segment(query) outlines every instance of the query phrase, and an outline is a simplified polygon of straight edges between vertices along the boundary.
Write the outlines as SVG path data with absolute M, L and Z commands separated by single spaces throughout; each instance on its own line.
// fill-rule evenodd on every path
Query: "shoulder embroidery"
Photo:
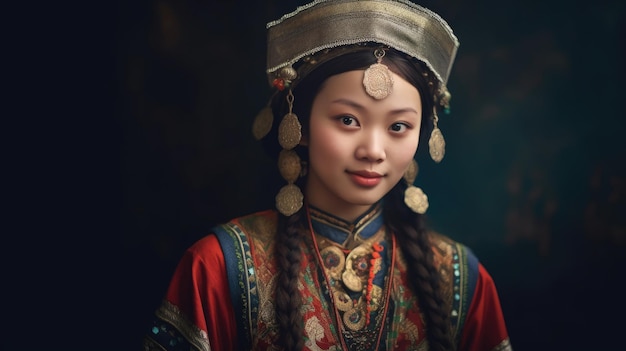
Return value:
M 478 261 L 470 249 L 461 244 L 454 241 L 447 237 L 437 233 L 433 233 L 432 238 L 435 263 L 443 279 L 444 284 L 443 288 L 444 296 L 449 305 L 450 311 L 452 328 L 457 341 L 459 343 L 465 319 L 471 303 L 475 288 L 478 275 Z

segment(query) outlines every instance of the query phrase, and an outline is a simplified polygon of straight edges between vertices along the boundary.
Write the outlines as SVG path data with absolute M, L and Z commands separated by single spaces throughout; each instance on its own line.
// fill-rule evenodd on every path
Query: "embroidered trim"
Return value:
M 453 260 L 454 286 L 454 290 L 452 306 L 452 323 L 457 343 L 460 343 L 461 335 L 469 308 L 474 294 L 478 276 L 478 261 L 470 249 L 459 243 L 455 243 Z
M 376 233 L 382 224 L 382 209 L 380 204 L 375 204 L 369 211 L 354 222 L 350 223 L 317 209 L 310 207 L 311 216 L 313 228 L 318 233 L 336 242 L 346 248 L 351 248 L 355 245 L 367 239 Z M 381 224 L 373 226 L 371 224 L 376 221 Z
M 161 331 L 165 331 L 172 336 L 171 340 L 179 340 L 172 334 L 180 333 L 184 339 L 185 339 L 198 350 L 203 351 L 211 351 L 210 344 L 207 333 L 188 321 L 177 307 L 168 301 L 163 301 L 161 305 L 157 310 L 155 314 L 159 319 L 168 324 L 175 329 L 175 331 L 163 324 L 159 327 Z M 154 343 L 149 343 L 153 346 L 154 346 Z M 154 339 L 151 340 L 156 342 Z M 174 346 L 170 344 L 169 346 Z
M 242 349 L 249 349 L 252 342 L 252 334 L 255 329 L 253 323 L 257 321 L 258 305 L 258 298 L 256 286 L 255 271 L 251 255 L 250 246 L 245 234 L 235 223 L 230 222 L 216 227 L 212 230 L 217 236 L 221 246 L 225 258 L 227 273 L 231 295 L 239 298 L 233 298 L 233 305 L 235 313 L 239 332 L 238 334 L 246 336 L 242 341 L 244 344 Z
M 510 339 L 508 338 L 504 339 L 499 345 L 495 347 L 492 351 L 511 351 L 513 350 L 511 345 L 510 343 Z

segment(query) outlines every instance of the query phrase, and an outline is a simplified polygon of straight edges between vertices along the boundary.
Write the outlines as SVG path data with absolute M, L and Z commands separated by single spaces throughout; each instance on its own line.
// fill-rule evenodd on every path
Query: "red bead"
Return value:
M 282 91 L 284 88 L 285 84 L 284 79 L 280 78 L 277 78 L 273 80 L 273 86 L 277 88 L 278 90 Z

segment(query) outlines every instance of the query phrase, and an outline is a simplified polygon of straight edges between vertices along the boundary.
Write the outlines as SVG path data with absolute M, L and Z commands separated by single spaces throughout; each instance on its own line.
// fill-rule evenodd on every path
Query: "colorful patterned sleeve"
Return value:
M 492 278 L 482 264 L 478 265 L 478 277 L 472 301 L 465 321 L 459 351 L 512 351 L 506 326 L 495 284 Z
M 213 235 L 209 235 L 197 242 L 186 251 L 180 261 L 173 275 L 166 293 L 165 299 L 155 313 L 154 323 L 144 339 L 144 350 L 196 350 L 207 351 L 232 350 L 237 349 L 237 332 L 230 294 L 223 254 L 217 238 Z

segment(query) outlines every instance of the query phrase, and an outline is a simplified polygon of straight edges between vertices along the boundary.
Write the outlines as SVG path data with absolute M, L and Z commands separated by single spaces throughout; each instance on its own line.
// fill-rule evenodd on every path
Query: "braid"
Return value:
M 291 216 L 287 217 L 281 214 L 279 216 L 276 245 L 276 255 L 278 266 L 278 276 L 275 299 L 276 317 L 279 327 L 279 345 L 283 345 L 283 350 L 288 351 L 293 351 L 302 350 L 303 346 L 303 325 L 300 313 L 300 308 L 302 303 L 300 293 L 298 290 L 298 281 L 301 259 L 300 243 L 302 239 L 299 228 L 301 227 L 302 210 Z
M 448 351 L 457 349 L 452 340 L 451 327 L 445 301 L 442 297 L 440 290 L 440 277 L 433 263 L 433 254 L 423 217 L 411 211 L 404 205 L 403 196 L 406 185 L 400 181 L 387 195 L 385 218 L 386 222 L 397 238 L 403 253 L 407 261 L 408 269 L 412 276 L 418 279 L 410 279 L 411 286 L 417 297 L 419 306 L 425 316 L 426 329 L 430 350 L 439 351 Z

